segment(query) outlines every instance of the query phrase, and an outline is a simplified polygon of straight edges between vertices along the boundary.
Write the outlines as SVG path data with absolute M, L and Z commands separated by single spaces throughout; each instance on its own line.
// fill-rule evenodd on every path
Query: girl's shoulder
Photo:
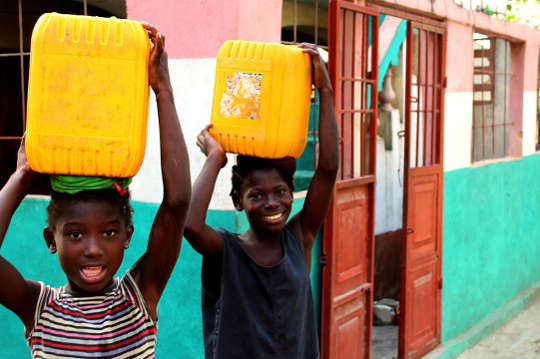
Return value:
M 216 229 L 216 231 L 223 241 L 224 242 L 224 246 L 229 244 L 230 243 L 235 241 L 239 234 L 234 232 L 231 232 L 226 229 L 222 227 L 220 227 Z

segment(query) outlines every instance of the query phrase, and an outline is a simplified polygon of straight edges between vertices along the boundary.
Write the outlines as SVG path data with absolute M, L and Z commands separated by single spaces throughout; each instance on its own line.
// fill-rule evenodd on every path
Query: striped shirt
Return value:
M 52 288 L 41 283 L 41 290 L 36 309 L 34 327 L 27 337 L 27 341 L 33 358 L 154 358 L 157 325 L 148 314 L 141 294 L 134 280 L 128 272 L 122 279 L 115 277 L 115 284 L 112 290 L 103 295 L 88 297 L 76 297 L 66 292 L 64 288 Z

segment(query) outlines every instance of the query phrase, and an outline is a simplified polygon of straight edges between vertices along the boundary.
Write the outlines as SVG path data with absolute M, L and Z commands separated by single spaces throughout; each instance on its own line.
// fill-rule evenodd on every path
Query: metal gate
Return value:
M 436 26 L 409 21 L 407 31 L 407 52 L 405 126 L 405 163 L 403 227 L 402 260 L 401 310 L 399 332 L 399 358 L 419 358 L 439 344 L 440 336 L 441 291 L 442 287 L 441 272 L 442 187 L 443 114 L 444 70 L 444 29 Z
M 323 270 L 321 347 L 323 358 L 356 359 L 371 358 L 371 337 L 373 282 L 374 216 L 376 132 L 377 118 L 377 71 L 378 11 L 343 1 L 332 1 L 330 5 L 329 26 L 329 38 L 330 70 L 335 96 L 335 106 L 340 136 L 340 168 L 331 206 L 325 225 L 322 262 L 326 264 Z

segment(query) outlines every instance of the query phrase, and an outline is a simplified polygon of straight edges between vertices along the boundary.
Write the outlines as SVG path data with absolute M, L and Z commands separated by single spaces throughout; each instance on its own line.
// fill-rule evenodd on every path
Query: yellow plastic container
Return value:
M 146 141 L 146 127 L 148 111 L 148 58 L 150 46 L 148 36 L 140 23 L 128 20 L 47 13 L 39 17 L 32 34 L 28 92 L 26 138 L 26 154 L 31 168 L 38 172 L 47 173 L 115 177 L 129 177 L 135 175 L 143 160 Z
M 209 132 L 223 147 L 228 152 L 270 158 L 290 156 L 297 158 L 302 154 L 306 143 L 308 125 L 311 89 L 311 75 L 309 55 L 303 53 L 299 47 L 272 43 L 250 42 L 234 40 L 224 42 L 218 53 L 217 59 L 211 122 L 213 126 Z

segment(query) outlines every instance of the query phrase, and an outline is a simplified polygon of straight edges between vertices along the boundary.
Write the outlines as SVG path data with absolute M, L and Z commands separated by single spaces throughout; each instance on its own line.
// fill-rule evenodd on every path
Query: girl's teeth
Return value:
M 94 267 L 84 267 L 82 270 L 85 275 L 89 277 L 93 277 L 99 275 L 99 274 L 102 270 L 102 267 L 100 266 L 96 266 Z
M 271 220 L 277 219 L 281 217 L 281 214 L 276 214 L 278 215 L 268 216 L 266 217 Z

